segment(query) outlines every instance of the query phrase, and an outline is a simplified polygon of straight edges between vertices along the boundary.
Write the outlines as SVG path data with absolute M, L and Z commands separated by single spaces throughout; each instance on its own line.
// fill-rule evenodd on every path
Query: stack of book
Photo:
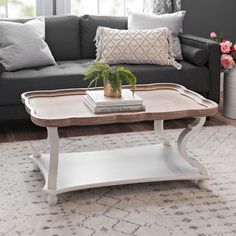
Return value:
M 108 97 L 104 96 L 104 91 L 102 90 L 87 91 L 85 96 L 84 97 L 84 103 L 95 113 L 102 113 L 121 112 L 140 111 L 144 111 L 145 107 L 141 98 L 135 94 L 134 93 L 134 96 L 132 91 L 128 89 L 123 89 L 122 91 L 122 95 L 120 98 L 116 98 Z

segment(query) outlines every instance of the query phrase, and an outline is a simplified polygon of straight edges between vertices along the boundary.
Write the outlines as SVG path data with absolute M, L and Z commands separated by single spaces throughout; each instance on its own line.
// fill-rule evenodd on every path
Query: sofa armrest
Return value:
M 217 42 L 207 39 L 194 36 L 181 34 L 179 37 L 181 44 L 182 46 L 182 44 L 202 49 L 207 50 L 208 54 L 208 61 L 206 65 L 209 69 L 210 76 L 209 87 L 208 98 L 218 103 L 219 103 L 220 95 L 220 73 L 221 69 L 220 60 L 220 46 Z
M 206 64 L 208 61 L 208 50 L 199 48 L 184 44 L 181 44 L 181 49 L 183 57 L 184 60 L 189 62 L 193 64 L 198 66 L 202 66 Z
M 2 74 L 4 70 L 4 69 L 3 65 L 0 63 L 0 78 Z

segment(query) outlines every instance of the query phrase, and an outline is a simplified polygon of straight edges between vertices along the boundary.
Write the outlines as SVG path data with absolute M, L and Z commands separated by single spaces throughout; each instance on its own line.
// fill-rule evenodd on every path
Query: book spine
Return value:
M 116 107 L 118 106 L 112 107 L 105 107 L 101 108 L 93 107 L 93 106 L 90 102 L 86 97 L 84 97 L 85 99 L 83 100 L 86 105 L 95 113 L 104 113 L 121 112 L 126 112 L 139 111 L 143 111 L 145 110 L 145 106 L 144 105 L 132 106 L 124 106 Z
M 105 107 L 122 106 L 143 106 L 143 101 L 141 100 L 126 101 L 114 102 L 115 101 L 109 102 L 97 102 L 95 103 L 91 97 L 87 94 L 86 96 L 87 100 L 89 100 L 90 103 L 95 107 L 95 106 L 101 108 Z
M 141 105 L 142 106 L 128 106 L 112 107 L 104 107 L 100 108 L 102 107 L 97 108 L 99 107 L 94 108 L 94 112 L 97 113 L 105 113 L 122 112 L 126 112 L 139 111 L 143 111 L 145 110 L 145 106 Z

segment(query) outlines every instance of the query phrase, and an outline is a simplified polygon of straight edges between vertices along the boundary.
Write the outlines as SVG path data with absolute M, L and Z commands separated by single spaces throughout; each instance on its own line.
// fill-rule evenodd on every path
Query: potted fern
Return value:
M 122 85 L 122 81 L 126 82 L 130 85 L 133 92 L 134 93 L 135 86 L 136 82 L 136 78 L 134 74 L 129 70 L 123 67 L 124 66 L 115 67 L 111 67 L 107 64 L 102 62 L 97 62 L 90 64 L 84 75 L 84 79 L 86 80 L 91 79 L 89 86 L 90 87 L 93 85 L 97 86 L 97 85 L 98 80 L 103 80 L 104 90 L 104 95 L 110 97 L 120 97 L 122 91 L 121 87 Z

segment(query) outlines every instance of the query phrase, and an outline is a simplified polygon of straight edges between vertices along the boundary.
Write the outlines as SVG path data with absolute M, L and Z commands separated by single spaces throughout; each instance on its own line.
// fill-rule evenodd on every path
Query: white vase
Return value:
M 235 119 L 236 119 L 236 67 L 233 69 L 224 73 L 224 83 L 223 100 L 223 115 L 230 118 Z

